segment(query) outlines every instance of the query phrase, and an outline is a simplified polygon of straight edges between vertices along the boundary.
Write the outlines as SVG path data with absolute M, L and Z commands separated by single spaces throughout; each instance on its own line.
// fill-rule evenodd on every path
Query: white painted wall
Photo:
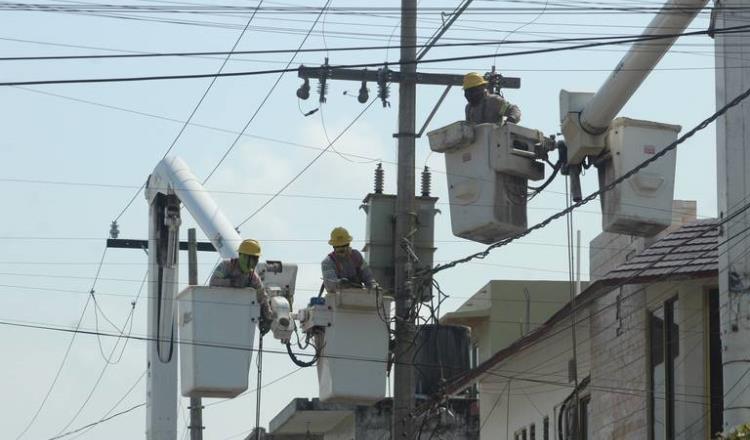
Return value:
M 542 423 L 545 416 L 550 418 L 550 439 L 555 439 L 555 409 L 573 390 L 573 384 L 568 382 L 568 364 L 572 351 L 571 321 L 568 319 L 555 326 L 547 337 L 499 365 L 480 381 L 480 422 L 482 426 L 480 440 L 494 440 L 506 438 L 506 434 L 513 439 L 513 433 L 534 423 L 536 427 L 536 439 L 542 439 Z M 587 376 L 590 368 L 588 343 L 581 343 L 577 348 L 580 378 Z M 588 311 L 584 310 L 578 314 L 576 330 L 579 340 L 587 341 L 588 337 Z

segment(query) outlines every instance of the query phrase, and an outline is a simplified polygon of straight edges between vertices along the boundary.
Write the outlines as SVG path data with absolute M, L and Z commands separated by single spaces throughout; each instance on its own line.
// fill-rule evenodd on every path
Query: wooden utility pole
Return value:
M 413 439 L 412 422 L 411 418 L 414 408 L 415 381 L 413 363 L 415 325 L 411 315 L 414 299 L 412 290 L 408 287 L 411 269 L 409 254 L 404 247 L 405 241 L 411 240 L 415 222 L 415 134 L 416 81 L 410 80 L 416 72 L 416 38 L 417 0 L 402 0 L 400 67 L 405 79 L 400 83 L 399 98 L 398 131 L 395 135 L 398 141 L 398 170 L 397 177 L 395 265 L 395 310 L 396 314 L 394 360 L 394 378 L 392 440 Z
M 190 397 L 190 432 L 191 440 L 202 440 L 203 427 L 202 422 L 202 399 L 199 397 Z M 196 229 L 191 227 L 188 231 L 188 263 L 189 285 L 193 286 L 198 285 L 198 275 L 197 252 Z

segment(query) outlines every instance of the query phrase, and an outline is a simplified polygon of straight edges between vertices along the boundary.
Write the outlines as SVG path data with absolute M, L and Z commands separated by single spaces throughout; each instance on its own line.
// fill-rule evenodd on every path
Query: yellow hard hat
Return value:
M 487 84 L 487 82 L 482 75 L 476 72 L 470 72 L 465 75 L 463 81 L 463 89 L 465 90 Z
M 328 243 L 333 247 L 344 246 L 349 245 L 353 239 L 347 230 L 343 227 L 335 227 L 331 232 L 330 239 Z
M 261 249 L 260 245 L 258 241 L 253 239 L 245 239 L 240 245 L 238 249 L 238 253 L 253 256 L 260 257 L 261 253 Z

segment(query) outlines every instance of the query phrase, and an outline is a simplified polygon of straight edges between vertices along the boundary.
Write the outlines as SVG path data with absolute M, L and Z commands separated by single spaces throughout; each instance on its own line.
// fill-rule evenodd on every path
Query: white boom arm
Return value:
M 167 157 L 158 164 L 149 178 L 145 192 L 150 208 L 149 243 L 148 323 L 147 426 L 146 436 L 148 440 L 175 440 L 177 435 L 177 361 L 175 337 L 175 299 L 178 289 L 178 273 L 180 202 L 185 206 L 223 258 L 233 258 L 237 256 L 236 249 L 241 239 L 237 232 L 184 162 L 179 157 Z
M 570 163 L 580 163 L 586 155 L 598 153 L 604 147 L 602 138 L 597 136 L 605 132 L 609 125 L 681 34 L 708 2 L 708 0 L 670 0 L 662 8 L 642 33 L 643 37 L 663 35 L 676 35 L 668 38 L 644 40 L 633 44 L 604 83 L 593 97 L 589 94 L 573 94 L 563 91 L 561 95 L 561 120 L 563 120 L 563 130 L 568 146 Z
M 168 156 L 157 165 L 148 182 L 148 190 L 165 194 L 175 194 L 192 216 L 220 254 L 223 259 L 237 258 L 237 247 L 241 241 L 241 237 L 210 196 L 183 160 L 178 157 Z

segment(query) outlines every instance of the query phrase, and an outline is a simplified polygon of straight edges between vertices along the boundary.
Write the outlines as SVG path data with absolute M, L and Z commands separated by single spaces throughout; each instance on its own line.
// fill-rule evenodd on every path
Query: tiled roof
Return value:
M 710 275 L 718 270 L 718 236 L 717 219 L 706 219 L 685 224 L 675 231 L 666 235 L 658 240 L 646 249 L 632 257 L 625 263 L 603 276 L 600 280 L 608 285 L 626 283 L 630 284 L 656 281 L 666 277 L 672 280 L 684 278 L 696 278 Z

